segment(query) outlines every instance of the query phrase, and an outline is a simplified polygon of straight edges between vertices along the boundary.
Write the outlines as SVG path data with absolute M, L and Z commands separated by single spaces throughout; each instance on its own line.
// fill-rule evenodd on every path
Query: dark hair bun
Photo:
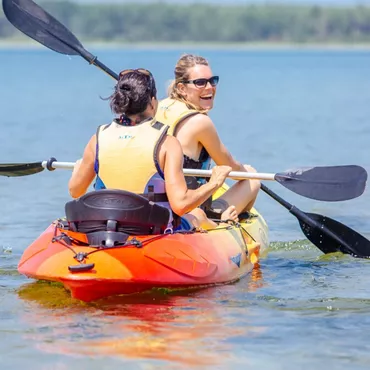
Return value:
M 156 96 L 156 89 L 154 79 L 150 76 L 136 71 L 132 71 L 121 76 L 116 85 L 114 93 L 110 96 L 110 105 L 113 112 L 120 115 L 124 114 L 129 115 L 138 114 L 144 112 L 150 102 L 151 98 Z

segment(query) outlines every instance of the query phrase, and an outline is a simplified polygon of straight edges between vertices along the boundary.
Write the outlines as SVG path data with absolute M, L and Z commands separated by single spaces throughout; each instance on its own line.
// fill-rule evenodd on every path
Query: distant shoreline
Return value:
M 148 42 L 134 43 L 120 43 L 112 42 L 112 43 L 97 41 L 87 41 L 83 43 L 86 49 L 92 48 L 97 49 L 118 49 L 149 50 L 153 49 L 158 50 L 176 50 L 184 48 L 215 50 L 307 50 L 348 51 L 370 51 L 370 43 L 360 43 L 356 44 L 346 43 L 328 43 L 324 44 L 318 43 L 271 43 L 267 42 L 251 43 L 194 43 L 190 42 L 178 43 L 152 43 Z M 46 47 L 34 41 L 12 40 L 0 39 L 0 50 L 20 50 L 47 49 Z

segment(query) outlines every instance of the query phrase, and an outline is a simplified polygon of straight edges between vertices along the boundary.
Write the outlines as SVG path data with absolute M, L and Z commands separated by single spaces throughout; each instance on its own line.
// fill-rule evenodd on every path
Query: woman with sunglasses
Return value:
M 209 182 L 195 190 L 188 190 L 183 173 L 183 154 L 180 143 L 175 137 L 167 135 L 168 127 L 154 119 L 158 104 L 155 82 L 150 72 L 144 69 L 126 70 L 121 72 L 113 94 L 109 97 L 111 109 L 117 116 L 112 123 L 100 126 L 96 134 L 92 136 L 84 151 L 83 158 L 77 162 L 69 182 L 69 190 L 72 197 L 76 198 L 82 196 L 95 179 L 95 189 L 121 189 L 142 195 L 155 202 L 167 207 L 174 212 L 170 227 L 177 226 L 181 229 L 190 230 L 194 227 L 217 226 L 212 221 L 208 220 L 203 211 L 198 209 L 192 214 L 186 214 L 201 204 L 217 190 L 223 183 L 231 170 L 229 166 L 221 166 L 214 168 Z M 238 216 L 232 209 L 225 217 L 232 220 Z
M 226 165 L 237 171 L 257 172 L 253 167 L 241 163 L 235 160 L 219 138 L 214 124 L 207 114 L 213 107 L 219 76 L 214 76 L 207 60 L 203 57 L 185 53 L 178 61 L 174 71 L 175 77 L 169 88 L 169 97 L 159 103 L 156 118 L 170 127 L 168 133 L 173 135 L 180 141 L 184 154 L 184 168 L 209 169 L 211 159 L 218 165 Z M 216 201 L 209 200 L 201 207 L 210 213 L 212 210 L 220 213 L 231 206 L 235 206 L 238 215 L 244 211 L 250 211 L 256 199 L 261 183 L 257 180 L 244 180 L 236 183 Z M 193 189 L 205 183 L 204 179 L 194 178 L 190 182 L 187 177 L 188 186 Z

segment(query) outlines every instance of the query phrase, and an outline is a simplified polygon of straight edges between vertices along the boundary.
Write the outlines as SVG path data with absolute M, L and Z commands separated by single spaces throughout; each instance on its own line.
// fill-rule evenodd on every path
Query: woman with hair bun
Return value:
M 183 154 L 180 143 L 175 137 L 167 135 L 168 127 L 154 118 L 158 106 L 156 85 L 153 76 L 148 70 L 142 69 L 121 71 L 113 93 L 109 98 L 111 110 L 118 116 L 109 124 L 99 126 L 96 133 L 85 147 L 83 158 L 77 161 L 69 183 L 69 192 L 73 198 L 83 196 L 95 178 L 95 189 L 119 189 L 142 195 L 152 201 L 168 208 L 172 211 L 171 225 L 176 229 L 190 230 L 196 227 L 208 228 L 217 226 L 214 222 L 207 219 L 204 212 L 197 207 L 213 194 L 223 183 L 231 170 L 230 166 L 217 166 L 213 169 L 210 181 L 197 189 L 188 190 L 183 172 Z M 232 208 L 224 215 L 228 219 L 236 219 L 237 215 Z

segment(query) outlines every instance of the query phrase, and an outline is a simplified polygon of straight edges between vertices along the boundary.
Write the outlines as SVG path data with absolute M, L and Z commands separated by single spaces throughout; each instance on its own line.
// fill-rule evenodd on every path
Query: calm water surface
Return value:
M 30 369 L 103 369 L 124 367 L 128 369 L 186 369 L 192 367 L 225 369 L 239 365 L 246 368 L 287 369 L 305 368 L 366 369 L 370 363 L 370 345 L 368 339 L 370 324 L 370 262 L 341 255 L 324 256 L 304 238 L 296 219 L 263 192 L 256 203 L 269 224 L 272 243 L 268 255 L 252 275 L 235 284 L 198 291 L 170 293 L 161 291 L 130 297 L 117 297 L 87 305 L 74 300 L 59 286 L 30 281 L 17 273 L 17 263 L 24 249 L 57 217 L 63 215 L 65 202 L 69 200 L 67 185 L 70 173 L 60 170 L 21 178 L 0 178 L 0 357 L 1 369 L 26 367 Z M 260 172 L 280 172 L 290 168 L 315 165 L 360 164 L 370 171 L 370 51 L 256 51 L 194 50 L 210 59 L 214 73 L 221 77 L 215 105 L 211 115 L 225 144 L 240 161 L 254 165 Z M 77 57 L 71 58 L 45 50 L 0 50 L 1 162 L 33 162 L 54 156 L 61 161 L 73 161 L 81 157 L 84 146 L 99 125 L 110 121 L 111 115 L 107 102 L 99 99 L 110 95 L 114 80 Z M 127 68 L 144 67 L 152 71 L 158 83 L 159 96 L 163 97 L 175 63 L 184 50 L 95 50 L 101 61 L 116 71 Z M 299 197 L 276 183 L 268 183 L 272 189 L 304 211 L 328 215 L 370 237 L 370 196 L 368 191 L 359 199 L 338 203 L 317 202 Z

